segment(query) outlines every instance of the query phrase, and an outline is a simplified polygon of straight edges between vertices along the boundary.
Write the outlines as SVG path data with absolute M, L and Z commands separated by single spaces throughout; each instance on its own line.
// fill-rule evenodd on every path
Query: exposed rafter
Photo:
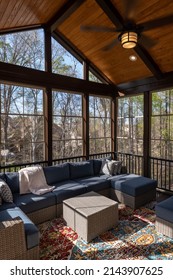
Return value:
M 47 29 L 50 29 L 52 33 L 56 28 L 60 24 L 73 13 L 76 9 L 80 7 L 80 5 L 84 3 L 87 0 L 74 0 L 70 1 L 66 1 L 68 2 L 64 5 L 62 7 L 45 25 L 46 30 Z
M 106 1 L 102 0 L 95 0 L 97 3 L 103 10 L 107 15 L 114 25 L 118 28 L 122 28 L 124 27 L 124 23 L 123 19 L 120 14 L 116 9 L 112 3 L 111 1 L 107 0 Z
M 168 73 L 163 74 L 162 79 L 159 80 L 154 77 L 151 77 L 143 79 L 133 81 L 125 83 L 119 84 L 117 86 L 118 90 L 126 94 L 134 94 L 147 91 L 151 91 L 165 88 L 166 87 L 172 87 L 173 85 L 173 71 Z
M 54 38 L 56 40 L 68 51 L 77 59 L 82 62 L 84 61 L 88 63 L 89 67 L 97 77 L 99 79 L 103 82 L 106 83 L 112 84 L 112 86 L 114 86 L 112 82 L 94 65 L 89 61 L 88 60 L 72 43 L 63 36 L 63 34 L 62 34 L 56 30 L 57 31 L 54 31 L 52 35 Z
M 75 46 L 64 37 L 61 33 L 56 31 L 57 26 L 60 24 L 73 13 L 76 9 L 80 7 L 80 5 L 84 3 L 87 0 L 77 0 L 73 1 L 68 1 L 54 16 L 46 25 L 44 25 L 45 30 L 50 30 L 51 33 L 55 40 L 56 40 L 70 52 L 77 59 L 82 62 L 85 61 L 89 66 L 89 67 L 96 77 L 102 81 L 102 82 L 112 84 L 112 82 L 96 67 L 78 50 L 77 50 Z
M 0 30 L 0 35 L 10 34 L 18 32 L 22 32 L 34 30 L 39 29 L 43 27 L 44 26 L 40 25 L 36 24 L 38 25 L 25 26 L 21 27 L 17 27 L 6 29 Z
M 110 0 L 105 1 L 101 0 L 96 0 L 97 3 L 103 10 L 112 22 L 117 28 L 122 28 L 124 27 L 124 23 L 123 19 L 118 11 L 114 6 Z M 137 45 L 134 50 L 135 50 L 138 55 L 144 63 L 154 76 L 155 77 L 158 79 L 162 78 L 162 73 L 158 66 L 145 49 L 139 45 Z
M 148 68 L 157 79 L 161 79 L 163 77 L 163 73 L 161 71 L 158 66 L 153 59 L 149 54 L 143 47 L 138 44 L 137 44 L 135 48 L 134 49 L 138 55 L 143 61 Z

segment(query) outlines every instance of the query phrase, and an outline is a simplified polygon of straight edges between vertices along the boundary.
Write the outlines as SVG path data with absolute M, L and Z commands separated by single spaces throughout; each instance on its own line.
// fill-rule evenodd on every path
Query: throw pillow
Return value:
M 113 174 L 116 175 L 122 174 L 121 173 L 122 162 L 120 161 L 114 161 L 114 170 Z
M 0 194 L 0 205 L 2 205 L 2 199 Z
M 13 196 L 10 188 L 6 183 L 5 181 L 1 180 L 0 181 L 0 193 L 1 197 L 4 202 L 12 203 L 13 201 Z
M 114 169 L 114 161 L 104 160 L 103 159 L 100 171 L 100 174 L 111 175 L 113 175 Z

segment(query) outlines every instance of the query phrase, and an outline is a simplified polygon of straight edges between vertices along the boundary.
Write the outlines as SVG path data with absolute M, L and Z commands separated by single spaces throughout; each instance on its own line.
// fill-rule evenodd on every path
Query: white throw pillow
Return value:
M 117 175 L 121 174 L 122 161 L 121 163 L 121 161 L 111 160 L 105 159 L 102 163 L 101 170 L 101 174 L 112 175 Z
M 107 160 L 103 160 L 102 163 L 101 167 L 100 174 L 111 175 L 113 175 L 114 169 L 114 161 Z

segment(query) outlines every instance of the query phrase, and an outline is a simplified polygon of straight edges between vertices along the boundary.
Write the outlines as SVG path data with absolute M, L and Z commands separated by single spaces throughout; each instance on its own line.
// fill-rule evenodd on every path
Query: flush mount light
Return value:
M 129 57 L 130 61 L 134 62 L 135 60 L 136 62 L 137 58 L 135 55 L 130 55 Z
M 125 32 L 121 34 L 120 33 L 120 38 L 121 44 L 123 48 L 130 49 L 135 47 L 137 43 L 138 34 L 136 32 L 132 31 L 128 31 L 126 32 Z

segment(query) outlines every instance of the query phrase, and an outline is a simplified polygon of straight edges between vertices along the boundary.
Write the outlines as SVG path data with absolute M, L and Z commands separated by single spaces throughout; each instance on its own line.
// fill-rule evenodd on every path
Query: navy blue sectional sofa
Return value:
M 65 199 L 86 193 L 86 192 L 95 191 L 106 196 L 110 197 L 111 193 L 111 188 L 115 188 L 115 184 L 115 180 L 122 179 L 122 176 L 128 176 L 126 175 L 118 175 L 112 176 L 103 174 L 101 176 L 100 171 L 102 163 L 101 158 L 87 161 L 71 163 L 65 163 L 54 166 L 43 167 L 46 180 L 49 185 L 55 186 L 54 190 L 43 195 L 36 195 L 32 193 L 24 194 L 19 194 L 19 176 L 18 172 L 9 172 L 0 174 L 0 178 L 6 181 L 12 192 L 13 196 L 13 203 L 3 203 L 0 207 L 0 224 L 7 220 L 22 220 L 26 238 L 26 252 L 31 251 L 32 254 L 18 254 L 13 257 L 7 255 L 3 253 L 3 244 L 0 244 L 0 258 L 3 259 L 13 258 L 38 259 L 39 231 L 36 225 L 50 219 L 60 216 L 62 213 L 62 203 Z M 117 184 L 119 189 L 121 184 Z M 36 249 L 34 253 L 32 253 L 34 248 Z M 0 240 L 1 238 L 1 230 L 0 232 Z M 154 189 L 156 186 L 154 183 Z M 114 184 L 112 184 L 112 179 Z

